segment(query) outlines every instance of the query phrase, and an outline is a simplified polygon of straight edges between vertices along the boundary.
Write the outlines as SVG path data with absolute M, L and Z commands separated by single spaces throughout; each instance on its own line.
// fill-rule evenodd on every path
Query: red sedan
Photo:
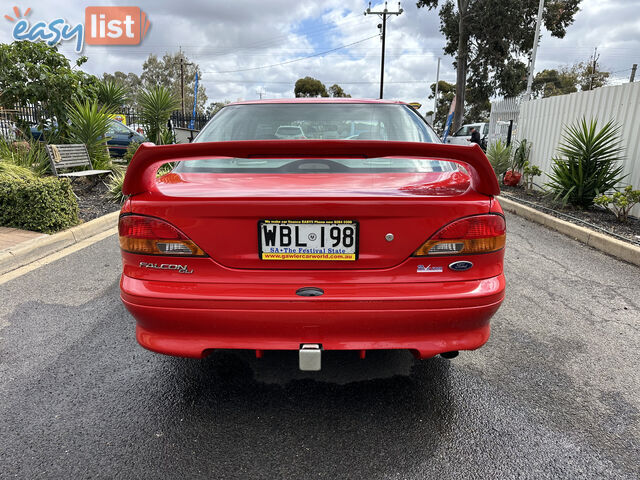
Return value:
M 154 352 L 187 357 L 202 357 L 217 349 L 251 349 L 260 357 L 264 350 L 298 350 L 302 369 L 319 370 L 322 350 L 354 350 L 364 357 L 368 349 L 407 349 L 421 359 L 440 354 L 451 359 L 461 350 L 477 349 L 489 339 L 490 319 L 504 299 L 505 283 L 503 268 L 506 220 L 495 197 L 500 191 L 494 172 L 479 147 L 443 145 L 425 121 L 406 103 L 348 99 L 237 102 L 220 110 L 191 145 L 141 146 L 130 164 L 122 190 L 128 197 L 120 215 L 119 232 L 124 267 L 121 282 L 121 299 L 137 321 L 137 341 Z M 157 169 L 166 162 L 178 162 L 170 173 L 156 179 Z M 275 134 L 296 127 L 297 139 L 281 139 Z

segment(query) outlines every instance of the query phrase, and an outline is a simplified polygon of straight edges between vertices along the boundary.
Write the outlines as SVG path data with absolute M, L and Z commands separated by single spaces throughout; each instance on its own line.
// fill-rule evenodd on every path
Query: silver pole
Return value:
M 434 107 L 432 119 L 432 125 L 433 123 L 434 125 L 437 112 L 438 93 L 439 91 L 439 74 L 441 57 L 438 57 L 437 67 L 436 82 L 435 86 Z
M 527 84 L 526 94 L 526 98 L 530 100 L 532 91 L 533 76 L 537 51 L 540 29 L 542 18 L 544 6 L 544 0 L 540 0 L 539 5 L 538 13 L 536 23 L 536 27 L 533 46 L 529 72 Z

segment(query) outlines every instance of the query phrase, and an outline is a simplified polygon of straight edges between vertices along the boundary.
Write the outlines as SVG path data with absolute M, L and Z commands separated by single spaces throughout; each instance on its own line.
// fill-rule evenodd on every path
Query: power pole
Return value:
M 635 79 L 635 75 L 637 70 L 638 65 L 633 63 L 632 70 L 629 82 L 632 83 L 633 83 Z
M 589 91 L 593 89 L 593 82 L 595 77 L 597 66 L 597 61 L 599 57 L 597 54 L 597 47 L 595 47 L 594 51 L 593 60 L 592 71 L 590 77 Z
M 185 114 L 184 99 L 184 62 L 182 57 L 181 55 L 180 62 L 180 67 L 181 89 L 181 111 L 183 115 Z
M 392 12 L 388 10 L 387 6 L 387 2 L 385 2 L 384 9 L 383 11 L 371 11 L 371 2 L 369 2 L 369 6 L 364 13 L 365 17 L 368 14 L 376 14 L 382 18 L 382 23 L 377 26 L 382 29 L 382 43 L 381 64 L 380 87 L 380 99 L 383 99 L 384 72 L 385 54 L 386 26 L 387 16 L 392 15 L 399 15 L 403 13 L 403 10 L 400 6 L 400 2 L 398 2 L 398 11 Z
M 531 58 L 530 60 L 528 80 L 527 79 L 526 98 L 528 101 L 531 97 L 532 91 L 533 76 L 535 65 L 540 29 L 544 8 L 544 0 L 540 0 L 536 22 L 536 28 L 534 36 L 534 40 Z
M 438 98 L 439 88 L 439 77 L 440 65 L 441 57 L 438 57 L 437 67 L 436 80 L 434 96 L 434 112 L 432 118 L 432 125 L 435 124 L 435 120 L 437 111 Z

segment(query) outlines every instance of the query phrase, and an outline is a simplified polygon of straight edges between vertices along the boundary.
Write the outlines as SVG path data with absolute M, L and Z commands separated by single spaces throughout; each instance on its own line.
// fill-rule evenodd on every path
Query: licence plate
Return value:
M 350 220 L 337 220 L 333 221 L 315 220 L 297 220 L 293 221 L 281 220 L 262 220 L 258 222 L 259 234 L 259 252 L 261 260 L 291 260 L 332 261 L 356 261 L 358 253 L 358 222 Z

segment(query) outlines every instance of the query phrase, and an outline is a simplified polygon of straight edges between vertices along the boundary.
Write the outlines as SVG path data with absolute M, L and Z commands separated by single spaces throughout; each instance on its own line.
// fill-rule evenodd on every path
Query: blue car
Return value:
M 141 143 L 147 141 L 146 137 L 118 121 L 114 119 L 110 119 L 110 124 L 107 133 L 108 139 L 107 144 L 111 157 L 123 157 L 130 143 L 134 142 Z M 42 132 L 35 126 L 30 128 L 33 139 L 40 141 L 45 141 Z M 49 128 L 45 127 L 45 133 L 49 132 Z
M 141 143 L 147 140 L 145 136 L 139 133 L 118 121 L 111 118 L 109 128 L 106 135 L 110 138 L 107 143 L 110 154 L 113 157 L 122 157 L 125 153 L 130 143 L 134 142 Z

